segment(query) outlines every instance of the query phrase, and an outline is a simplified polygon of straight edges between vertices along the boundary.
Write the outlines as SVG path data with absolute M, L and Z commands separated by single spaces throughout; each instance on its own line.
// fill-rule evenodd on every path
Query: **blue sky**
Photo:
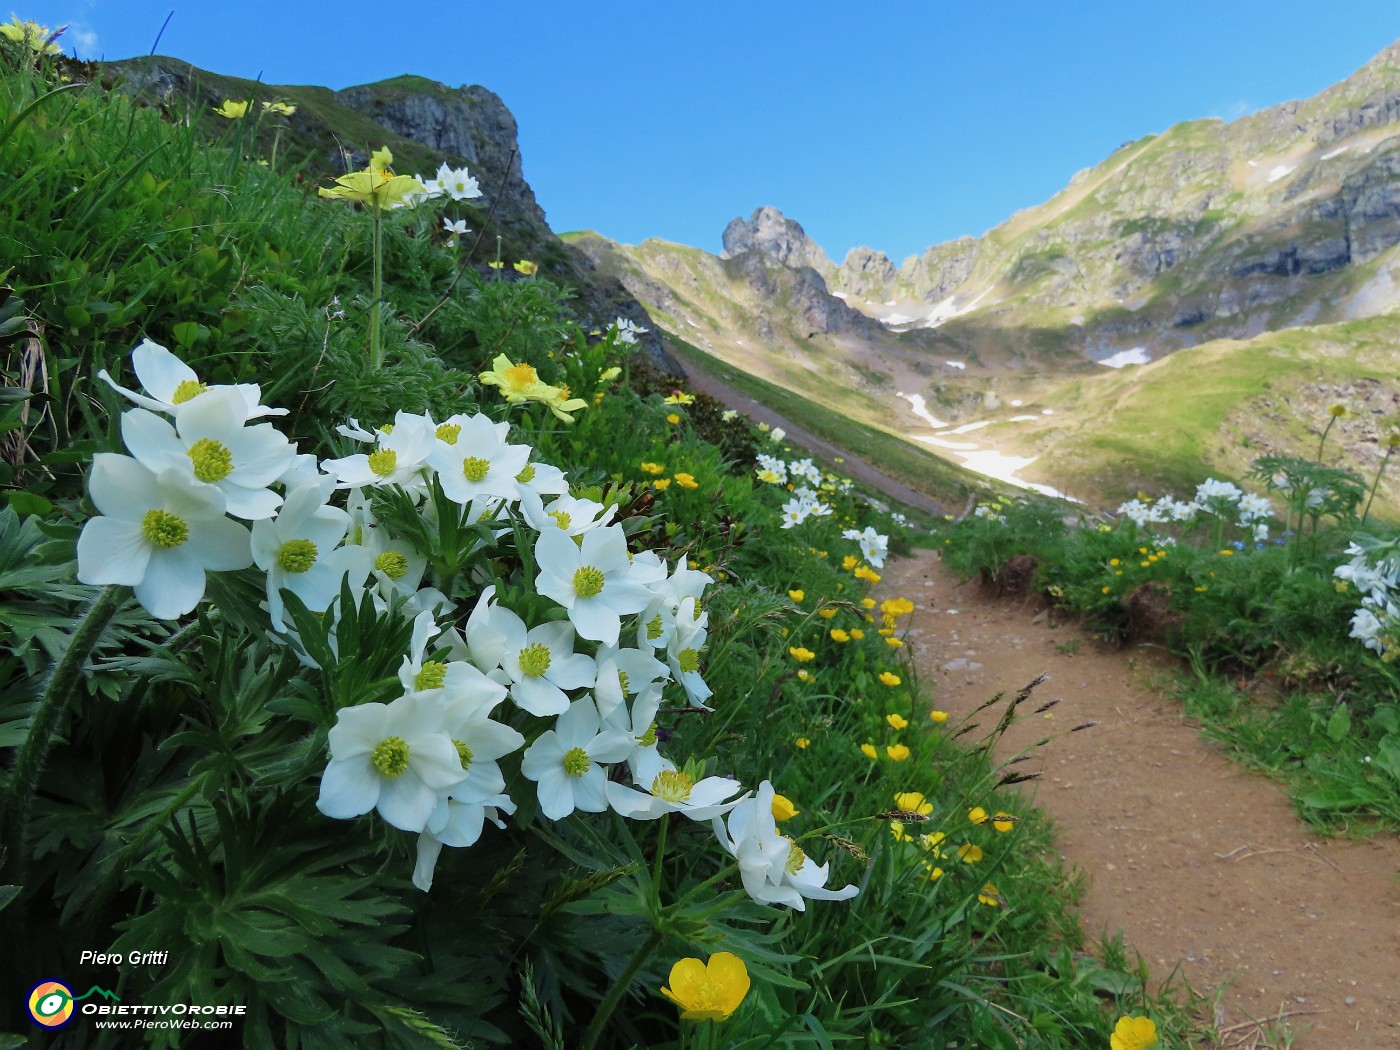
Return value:
M 1327 88 L 1400 37 L 1400 1 L 1350 0 L 1340 6 L 1309 0 L 1176 0 L 1169 4 L 1090 0 L 1057 3 L 887 2 L 712 0 L 701 4 L 559 0 L 306 4 L 260 0 L 33 0 L 15 8 L 20 17 L 73 26 L 65 42 L 83 57 L 119 58 L 148 53 L 169 11 L 175 12 L 157 50 L 208 69 L 276 84 L 317 83 L 339 88 L 411 72 L 455 85 L 479 83 L 500 94 L 519 122 L 524 171 L 555 230 L 591 228 L 630 244 L 655 235 L 717 252 L 726 222 L 768 204 L 797 219 L 837 262 L 856 244 L 882 250 L 896 260 L 962 234 L 978 235 L 1021 209 L 1041 202 L 1122 143 L 1190 118 L 1238 115 Z

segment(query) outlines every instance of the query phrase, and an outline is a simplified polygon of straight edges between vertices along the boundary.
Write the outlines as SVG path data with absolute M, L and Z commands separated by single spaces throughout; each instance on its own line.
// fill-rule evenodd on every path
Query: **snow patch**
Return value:
M 1347 151 L 1351 146 L 1348 144 L 1327 152 L 1320 156 L 1320 160 L 1326 160 L 1331 159 Z
M 1295 170 L 1296 165 L 1278 165 L 1270 170 L 1266 179 L 1270 183 L 1276 182 L 1285 177 Z
M 1018 487 L 1039 492 L 1050 497 L 1066 499 L 1075 502 L 1081 502 L 1049 486 L 1027 481 L 1015 476 L 1016 472 L 1032 464 L 1037 457 L 1023 457 L 1011 456 L 991 450 L 982 450 L 968 454 L 959 453 L 964 460 L 964 466 L 973 471 Z
M 1009 418 L 1008 421 L 1014 422 L 1025 421 L 1034 421 L 1041 417 L 1033 415 L 1018 415 Z
M 945 432 L 948 434 L 961 434 L 974 431 L 990 425 L 994 421 L 988 420 L 982 420 L 965 424 Z
M 1054 410 L 1049 408 L 1044 408 L 1046 409 L 1042 409 L 1042 416 L 1048 416 L 1053 414 Z
M 965 362 L 954 360 L 945 360 L 945 365 L 952 368 L 960 370 L 965 370 L 966 366 Z
M 1014 399 L 1009 402 L 1010 406 L 1014 407 L 1018 407 L 1022 406 L 1023 402 L 1021 399 Z
M 1117 369 L 1130 365 L 1141 365 L 1151 363 L 1151 358 L 1144 347 L 1136 347 L 1112 355 L 1097 362 L 1098 364 Z
M 922 395 L 899 392 L 895 395 L 908 401 L 914 414 L 926 422 L 935 429 L 944 429 L 952 424 L 939 420 L 928 412 L 926 401 Z
M 845 301 L 848 297 L 847 293 L 834 291 L 828 293 L 834 297 Z

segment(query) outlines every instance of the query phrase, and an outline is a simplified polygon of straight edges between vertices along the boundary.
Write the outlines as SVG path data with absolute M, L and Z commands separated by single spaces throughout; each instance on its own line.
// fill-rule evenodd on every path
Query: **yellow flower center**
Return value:
M 667 802 L 676 803 L 688 802 L 694 782 L 691 777 L 677 770 L 664 770 L 655 777 L 651 786 L 651 794 Z
M 207 391 L 207 385 L 197 380 L 191 380 L 187 379 L 180 382 L 173 393 L 171 399 L 172 405 L 180 405 Z
M 534 366 L 524 363 L 520 363 L 507 368 L 502 374 L 510 385 L 517 388 L 524 388 L 532 386 L 538 382 L 538 376 Z
M 640 747 L 645 748 L 654 746 L 657 742 L 657 724 L 652 722 L 645 733 L 637 740 Z
M 586 752 L 581 747 L 574 747 L 564 754 L 562 761 L 562 765 L 566 774 L 573 777 L 581 777 L 588 771 L 592 764 Z
M 397 452 L 392 449 L 380 449 L 368 455 L 368 464 L 371 471 L 377 476 L 385 477 L 393 473 L 397 466 Z
M 471 750 L 465 742 L 454 739 L 453 743 L 457 751 L 463 770 L 468 771 L 473 760 L 473 754 Z
M 316 561 L 318 553 L 315 543 L 308 539 L 294 539 L 283 544 L 277 555 L 277 563 L 283 571 L 292 574 L 299 574 L 308 571 Z
M 478 457 L 467 457 L 463 463 L 463 475 L 470 482 L 481 482 L 487 477 L 491 465 L 489 460 Z
M 208 483 L 214 483 L 224 479 L 232 472 L 233 468 L 231 451 L 219 441 L 213 439 L 205 438 L 199 440 L 186 451 L 192 462 L 195 475 L 199 480 Z
M 699 654 L 697 650 L 693 648 L 688 648 L 681 651 L 678 655 L 677 659 L 678 665 L 683 673 L 689 673 L 698 671 L 699 667 Z
M 418 691 L 441 688 L 444 686 L 447 669 L 447 664 L 436 661 L 426 661 L 414 679 L 415 687 Z
M 629 682 L 629 678 L 626 672 L 619 670 L 617 673 L 620 690 L 624 697 L 628 694 L 630 687 Z
M 567 530 L 571 524 L 571 515 L 565 511 L 549 511 L 548 516 L 554 519 L 560 529 Z
M 519 660 L 522 672 L 529 677 L 535 678 L 545 675 L 551 663 L 551 654 L 549 648 L 542 643 L 535 643 L 526 647 L 521 651 Z
M 660 638 L 663 632 L 664 628 L 662 616 L 659 612 L 647 623 L 646 628 L 647 636 L 648 640 L 654 641 Z
M 789 853 L 785 865 L 785 870 L 790 874 L 795 875 L 801 868 L 806 860 L 806 856 L 804 852 L 793 839 L 788 838 L 790 845 Z
M 460 434 L 461 426 L 456 424 L 443 424 L 438 426 L 435 433 L 437 438 L 450 445 L 455 445 Z
M 576 595 L 581 598 L 591 598 L 601 593 L 604 588 L 605 578 L 601 570 L 591 566 L 582 566 L 573 575 L 573 585 Z
M 402 738 L 395 736 L 381 741 L 373 750 L 371 758 L 372 765 L 382 775 L 389 778 L 396 778 L 405 772 L 409 764 L 410 752 L 409 746 Z
M 153 546 L 166 549 L 175 548 L 185 543 L 188 538 L 188 525 L 183 519 L 167 511 L 156 509 L 152 509 L 144 515 L 141 528 L 144 536 Z
M 525 468 L 516 476 L 516 480 L 521 483 L 527 483 L 532 482 L 536 474 L 535 464 L 527 464 Z
M 376 558 L 374 568 L 383 573 L 391 580 L 398 580 L 406 574 L 408 566 L 406 556 L 396 551 L 385 551 Z
M 387 424 L 384 424 L 377 428 L 382 433 L 387 435 L 392 434 L 395 428 L 395 424 L 391 423 Z

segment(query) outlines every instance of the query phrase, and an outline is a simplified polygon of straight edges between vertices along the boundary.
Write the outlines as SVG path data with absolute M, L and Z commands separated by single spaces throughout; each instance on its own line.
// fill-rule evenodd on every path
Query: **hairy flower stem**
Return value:
M 1326 439 L 1332 427 L 1335 423 L 1338 417 L 1330 414 L 1327 424 L 1322 433 L 1319 443 L 1319 447 L 1316 456 L 1317 461 L 1321 466 L 1323 463 L 1322 454 Z
M 8 841 L 15 845 L 16 855 L 7 873 L 8 881 L 21 883 L 26 860 L 23 843 L 34 798 L 53 737 L 68 706 L 84 664 L 130 590 L 121 585 L 108 585 L 98 594 L 80 621 L 67 649 L 57 662 L 45 687 L 23 743 L 20 747 L 9 783 L 10 804 Z
M 663 939 L 661 933 L 653 928 L 635 954 L 624 971 L 614 982 L 607 995 L 600 1004 L 593 1020 L 586 1031 L 581 1050 L 593 1050 L 606 1023 L 642 966 L 648 961 Z
M 372 368 L 377 369 L 382 365 L 381 300 L 382 294 L 382 211 L 376 203 L 373 209 L 372 246 L 373 261 L 370 322 L 370 331 L 369 360 Z
M 1379 485 L 1389 459 L 1394 451 L 1394 447 L 1389 447 L 1386 452 L 1378 468 L 1370 493 L 1359 524 L 1364 525 L 1367 519 Z

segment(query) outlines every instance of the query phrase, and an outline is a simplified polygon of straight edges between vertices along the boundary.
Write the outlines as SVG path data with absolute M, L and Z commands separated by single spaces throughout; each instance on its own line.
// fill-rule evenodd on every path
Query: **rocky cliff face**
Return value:
M 808 237 L 800 224 L 787 218 L 775 208 L 761 207 L 754 211 L 748 220 L 737 217 L 728 224 L 722 235 L 723 257 L 734 257 L 750 251 L 757 251 L 782 264 L 793 268 L 810 267 L 828 281 L 835 273 L 835 267 L 822 249 Z
M 118 89 L 175 112 L 215 106 L 225 98 L 289 99 L 298 105 L 283 143 L 283 156 L 309 157 L 311 178 L 364 167 L 371 150 L 388 144 L 398 170 L 430 177 L 440 163 L 468 167 L 485 195 L 475 202 L 479 217 L 471 222 L 494 252 L 496 235 L 501 236 L 506 259 L 528 258 L 540 263 L 542 271 L 576 289 L 578 313 L 586 322 L 605 324 L 621 314 L 652 330 L 640 340 L 645 351 L 664 371 L 676 370 L 646 309 L 614 278 L 598 274 L 588 257 L 562 243 L 554 234 L 524 175 L 514 116 L 496 94 L 478 85 L 453 89 L 424 78 L 407 76 L 333 92 L 325 88 L 265 85 L 206 72 L 178 60 L 155 57 L 108 64 L 103 78 Z

